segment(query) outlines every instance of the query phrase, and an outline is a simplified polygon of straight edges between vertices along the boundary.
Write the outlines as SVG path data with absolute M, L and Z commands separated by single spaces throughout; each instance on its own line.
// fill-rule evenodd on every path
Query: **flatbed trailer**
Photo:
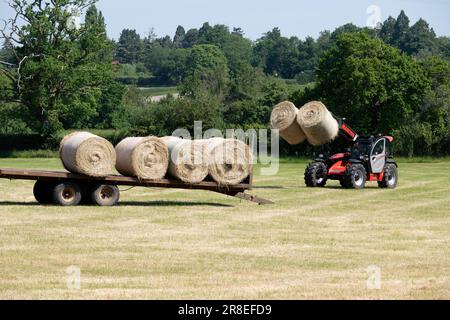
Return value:
M 36 181 L 33 191 L 35 197 L 38 202 L 42 204 L 57 204 L 65 206 L 75 206 L 81 204 L 94 204 L 102 206 L 112 206 L 118 203 L 120 196 L 119 186 L 161 188 L 170 188 L 192 190 L 201 190 L 210 191 L 226 195 L 253 202 L 261 205 L 266 204 L 272 204 L 273 202 L 245 193 L 252 190 L 253 182 L 253 175 L 251 174 L 243 183 L 236 185 L 221 185 L 212 181 L 205 181 L 200 183 L 194 184 L 185 183 L 177 180 L 166 179 L 156 180 L 141 180 L 137 178 L 118 175 L 111 175 L 99 178 L 93 177 L 61 171 L 32 170 L 20 169 L 0 169 L 0 179 Z

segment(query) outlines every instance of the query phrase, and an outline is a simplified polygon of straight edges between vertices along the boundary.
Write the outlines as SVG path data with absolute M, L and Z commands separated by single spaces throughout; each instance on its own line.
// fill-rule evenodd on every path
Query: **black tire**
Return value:
M 53 202 L 62 206 L 76 206 L 81 203 L 82 195 L 81 189 L 79 185 L 73 182 L 64 182 L 55 186 L 53 190 Z
M 119 202 L 120 194 L 119 188 L 115 185 L 105 184 L 97 184 L 92 190 L 91 197 L 92 203 L 101 206 L 114 206 Z
M 52 199 L 54 185 L 53 183 L 44 181 L 37 181 L 34 186 L 33 191 L 34 196 L 36 200 L 39 204 L 45 205 L 53 203 L 53 197 Z
M 343 188 L 356 189 L 364 189 L 367 179 L 367 172 L 363 165 L 361 164 L 351 164 L 347 169 L 345 173 L 341 184 L 345 187 Z
M 328 172 L 327 168 L 325 164 L 321 162 L 316 162 L 308 165 L 305 172 L 305 183 L 307 187 L 325 187 L 325 186 L 327 182 L 327 172 Z
M 384 169 L 384 176 L 383 180 L 384 181 L 378 182 L 378 184 L 380 188 L 389 189 L 394 189 L 397 187 L 398 183 L 398 170 L 396 165 L 391 163 L 387 163 Z

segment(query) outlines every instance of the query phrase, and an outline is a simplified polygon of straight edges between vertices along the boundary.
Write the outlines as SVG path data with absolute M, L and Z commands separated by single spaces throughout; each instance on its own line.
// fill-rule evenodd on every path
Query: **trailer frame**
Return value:
M 256 203 L 260 205 L 273 204 L 273 202 L 253 195 L 248 194 L 245 192 L 253 190 L 253 173 L 242 183 L 237 185 L 221 185 L 212 181 L 205 181 L 195 184 L 185 183 L 181 181 L 169 179 L 151 180 L 142 180 L 134 177 L 130 177 L 119 175 L 109 175 L 105 177 L 92 177 L 80 174 L 71 173 L 63 171 L 43 170 L 13 169 L 0 169 L 0 179 L 37 181 L 53 183 L 54 184 L 68 182 L 76 183 L 80 185 L 90 185 L 101 184 L 119 186 L 141 187 L 154 188 L 170 188 L 192 190 L 201 190 L 210 191 Z

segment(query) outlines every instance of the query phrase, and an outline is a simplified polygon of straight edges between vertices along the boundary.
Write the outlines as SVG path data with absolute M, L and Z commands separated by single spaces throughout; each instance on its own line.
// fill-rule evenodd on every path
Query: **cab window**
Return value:
M 384 153 L 385 149 L 385 141 L 383 140 L 379 140 L 381 141 L 378 141 L 373 150 L 373 155 L 378 155 Z

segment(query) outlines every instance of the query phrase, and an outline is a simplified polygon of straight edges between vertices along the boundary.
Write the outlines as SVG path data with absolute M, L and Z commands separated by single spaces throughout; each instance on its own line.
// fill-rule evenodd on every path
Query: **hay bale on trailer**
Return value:
M 333 140 L 338 136 L 339 130 L 339 124 L 323 103 L 316 101 L 312 101 L 303 106 L 298 113 L 297 120 L 310 143 L 315 146 L 321 146 Z
M 60 144 L 60 157 L 65 168 L 72 173 L 77 173 L 95 177 L 103 177 L 112 174 L 116 163 L 116 154 L 113 145 L 105 139 L 87 132 L 75 132 L 63 138 Z
M 146 180 L 156 180 L 164 178 L 166 176 L 169 164 L 169 153 L 166 144 L 160 139 L 156 137 L 130 137 L 121 141 L 116 147 L 117 160 L 116 164 L 116 168 L 119 173 L 125 176 L 131 176 Z
M 306 140 L 306 136 L 299 124 L 298 125 L 297 118 L 298 110 L 294 104 L 288 101 L 285 101 L 275 106 L 272 112 L 271 117 L 271 125 L 272 129 L 278 129 L 281 137 L 289 143 L 289 144 L 294 145 L 300 144 Z
M 208 161 L 206 157 L 204 145 L 199 141 L 186 140 L 175 137 L 164 137 L 162 139 L 165 143 L 169 151 L 169 168 L 168 172 L 171 177 L 175 178 L 187 183 L 201 183 L 208 175 Z
M 253 169 L 253 155 L 249 146 L 240 140 L 232 139 L 212 138 L 214 139 L 204 140 L 209 160 L 209 174 L 213 180 L 222 185 L 235 185 L 244 181 L 251 173 Z

